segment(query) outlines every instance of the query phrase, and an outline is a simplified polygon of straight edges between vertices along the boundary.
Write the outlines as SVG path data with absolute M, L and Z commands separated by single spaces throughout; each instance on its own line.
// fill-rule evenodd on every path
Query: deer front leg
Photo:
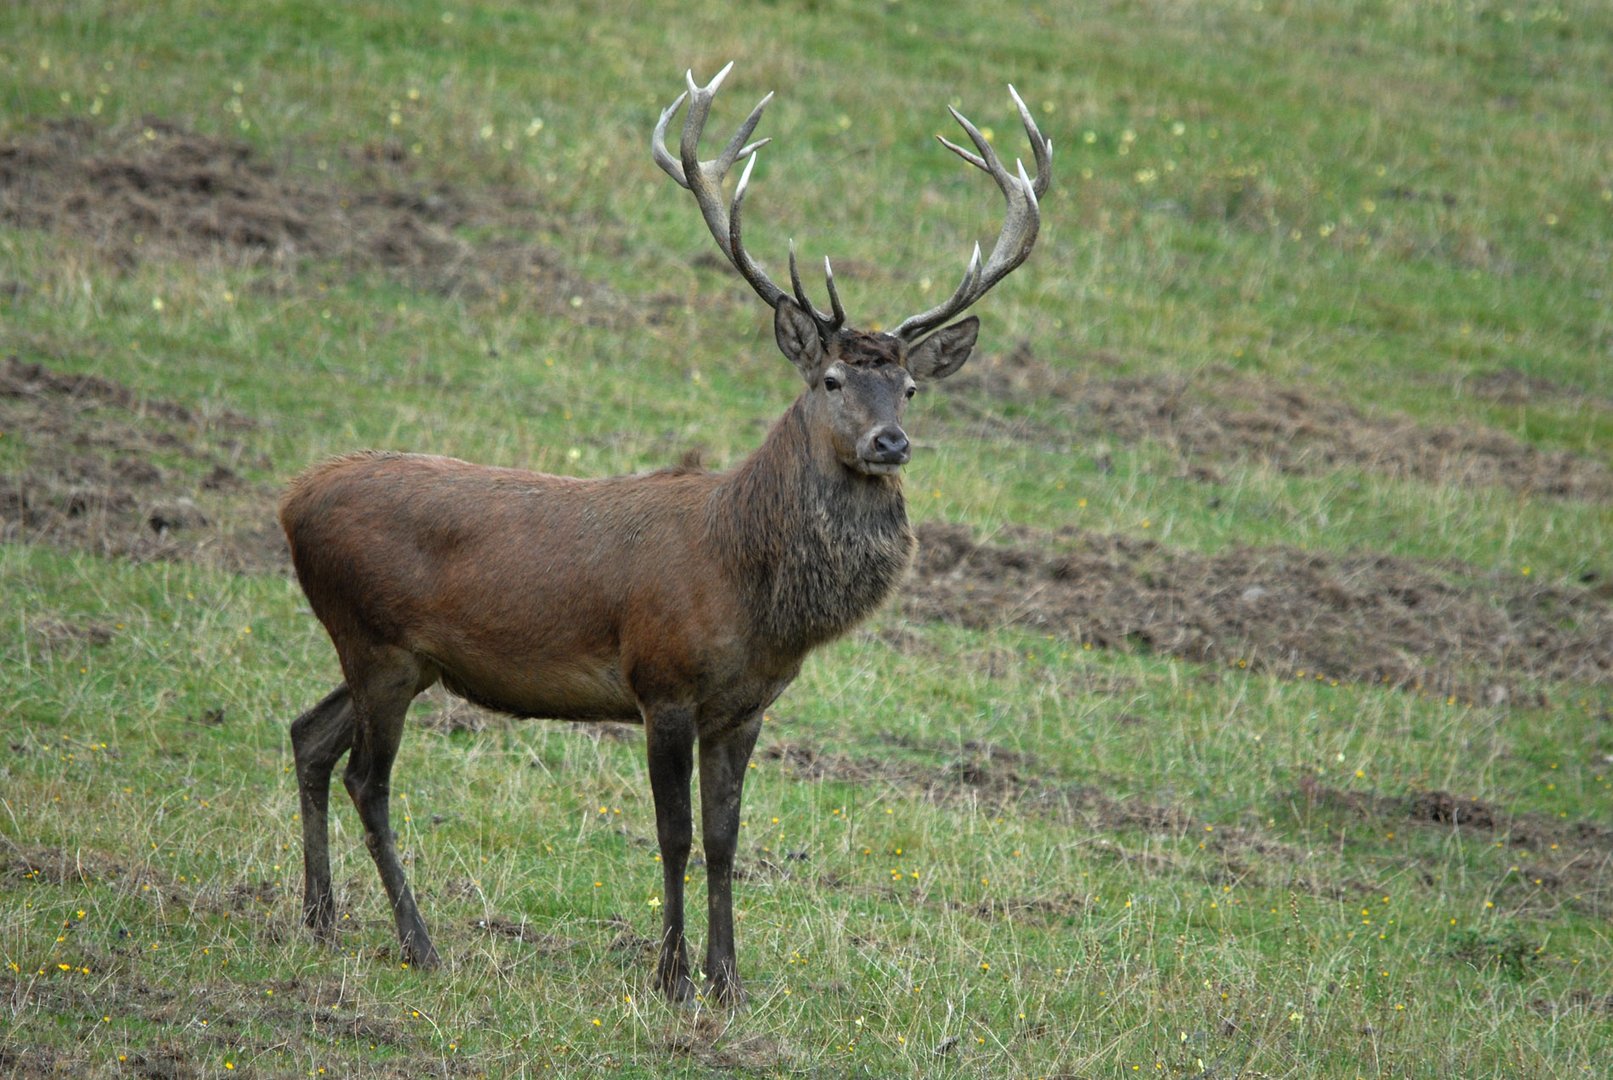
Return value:
M 724 1004 L 737 1007 L 746 1000 L 737 966 L 732 901 L 732 875 L 740 819 L 742 792 L 747 766 L 763 722 L 760 709 L 738 725 L 700 742 L 700 784 L 702 804 L 703 843 L 708 875 L 708 944 L 705 964 L 711 997 Z
M 663 870 L 662 929 L 657 968 L 657 988 L 673 1001 L 689 1001 L 696 992 L 689 971 L 684 926 L 684 879 L 692 841 L 691 783 L 695 726 L 693 710 L 686 707 L 665 707 L 645 710 L 648 769 L 656 813 L 657 833 Z

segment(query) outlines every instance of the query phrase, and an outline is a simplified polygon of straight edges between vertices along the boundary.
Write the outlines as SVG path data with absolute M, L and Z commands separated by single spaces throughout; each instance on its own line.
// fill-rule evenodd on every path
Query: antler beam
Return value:
M 697 148 L 716 93 L 734 65 L 731 61 L 704 87 L 697 86 L 691 70 L 686 73 L 687 90 L 662 112 L 652 134 L 652 154 L 657 164 L 681 186 L 693 193 L 710 233 L 731 264 L 771 308 L 786 296 L 744 249 L 741 231 L 741 211 L 758 150 L 772 140 L 768 138 L 748 142 L 773 94 L 769 93 L 758 103 L 715 159 L 700 162 Z M 806 297 L 799 278 L 792 244 L 790 254 L 790 270 L 795 302 L 814 319 L 825 338 L 844 325 L 845 316 L 827 258 L 824 263 L 833 314 L 819 312 Z M 669 122 L 686 100 L 688 105 L 677 158 L 669 152 L 665 140 Z M 737 183 L 732 202 L 725 206 L 722 183 L 735 163 L 746 158 L 746 163 Z
M 938 135 L 938 141 L 970 164 L 988 173 L 1002 190 L 1007 206 L 1003 228 L 983 267 L 980 248 L 977 243 L 960 284 L 949 299 L 927 311 L 905 319 L 891 333 L 911 343 L 970 307 L 1029 256 L 1039 231 L 1039 200 L 1047 190 L 1051 179 L 1052 141 L 1042 135 L 1018 92 L 1010 85 L 1009 89 L 1029 139 L 1036 168 L 1035 180 L 1028 178 L 1022 161 L 1016 161 L 1016 173 L 1009 173 L 981 131 L 953 107 L 948 109 L 980 152 L 974 153 Z

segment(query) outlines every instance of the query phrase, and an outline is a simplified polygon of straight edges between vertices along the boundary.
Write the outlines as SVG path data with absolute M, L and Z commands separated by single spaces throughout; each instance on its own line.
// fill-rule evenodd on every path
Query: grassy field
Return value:
M 1613 600 L 1613 16 L 1601 3 L 1231 2 L 1078 5 L 716 4 L 201 4 L 8 4 L 0 25 L 0 1074 L 120 1076 L 1601 1076 L 1613 1071 Z M 590 476 L 660 466 L 697 447 L 713 468 L 740 461 L 798 389 L 760 303 L 718 260 L 691 201 L 650 162 L 648 132 L 691 66 L 702 80 L 735 58 L 710 140 L 773 89 L 747 212 L 747 247 L 777 275 L 791 237 L 810 263 L 829 253 L 854 323 L 874 329 L 935 303 L 1001 221 L 992 185 L 934 144 L 954 103 L 1011 156 L 1026 151 L 1003 84 L 1017 85 L 1057 148 L 1038 251 L 981 305 L 982 345 L 967 369 L 914 404 L 907 494 L 925 549 L 909 587 L 865 627 L 815 656 L 769 716 L 748 781 L 736 900 L 747 1009 L 671 1008 L 649 989 L 660 880 L 641 734 L 626 726 L 515 722 L 430 693 L 418 705 L 394 775 L 394 823 L 445 969 L 403 970 L 383 893 L 346 800 L 332 808 L 341 945 L 323 949 L 300 929 L 301 853 L 287 723 L 338 681 L 334 655 L 291 578 L 271 513 L 283 482 L 324 455 L 377 445 Z M 691 869 L 695 951 L 703 943 L 704 873 Z

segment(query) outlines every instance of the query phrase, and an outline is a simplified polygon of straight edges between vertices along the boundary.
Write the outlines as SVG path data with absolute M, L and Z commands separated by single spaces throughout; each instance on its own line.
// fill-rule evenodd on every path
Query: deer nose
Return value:
M 871 458 L 874 462 L 882 464 L 906 464 L 911 458 L 911 445 L 905 433 L 901 428 L 891 425 L 880 429 L 875 432 L 871 445 Z

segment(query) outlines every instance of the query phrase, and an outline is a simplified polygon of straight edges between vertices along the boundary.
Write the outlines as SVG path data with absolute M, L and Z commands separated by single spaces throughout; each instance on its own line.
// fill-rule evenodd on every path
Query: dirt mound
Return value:
M 1217 468 L 1246 461 L 1260 462 L 1290 474 L 1312 474 L 1345 467 L 1430 483 L 1499 486 L 1535 495 L 1591 500 L 1613 498 L 1613 471 L 1605 462 L 1559 450 L 1543 450 L 1502 431 L 1471 426 L 1425 425 L 1403 416 L 1366 414 L 1353 406 L 1295 385 L 1274 385 L 1220 367 L 1185 376 L 1109 378 L 1070 375 L 1050 367 L 1023 344 L 1007 353 L 979 358 L 951 381 L 959 392 L 948 395 L 944 408 L 982 419 L 1002 406 L 1057 403 L 1064 416 L 1055 432 L 1021 419 L 1008 426 L 1031 438 L 1069 441 L 1073 432 L 1101 435 L 1127 444 L 1148 440 L 1166 446 L 1180 459 L 1182 475 L 1212 483 L 1221 481 Z M 1540 395 L 1565 392 L 1559 386 L 1504 377 L 1478 381 L 1470 391 L 1492 397 L 1498 387 Z
M 55 122 L 36 135 L 0 145 L 0 221 L 18 227 L 64 231 L 87 239 L 125 266 L 149 257 L 221 257 L 245 263 L 284 262 L 309 257 L 392 271 L 421 287 L 448 294 L 487 295 L 507 285 L 550 307 L 626 308 L 615 294 L 568 271 L 556 255 L 526 239 L 540 222 L 540 209 L 509 190 L 466 191 L 412 180 L 408 156 L 395 146 L 370 147 L 350 163 L 358 178 L 345 185 L 317 170 L 299 170 L 264 160 L 251 145 L 199 134 L 151 117 L 129 128 L 104 128 L 81 120 Z M 459 233 L 473 230 L 483 237 L 473 244 Z
M 8 443 L 24 447 L 23 464 L 0 474 L 0 540 L 22 540 L 140 560 L 185 559 L 236 571 L 262 571 L 286 565 L 285 545 L 273 516 L 276 492 L 243 479 L 242 468 L 268 468 L 266 460 L 242 461 L 246 449 L 237 436 L 254 423 L 229 410 L 205 415 L 179 403 L 141 398 L 127 387 L 106 378 L 68 374 L 9 358 L 0 367 L 0 429 Z
M 1007 529 L 993 543 L 981 544 L 962 526 L 930 524 L 919 527 L 920 554 L 900 602 L 909 616 L 984 629 L 1002 625 L 1029 626 L 1102 647 L 1149 651 L 1195 660 L 1321 678 L 1346 678 L 1435 691 L 1495 704 L 1517 701 L 1520 683 L 1543 678 L 1591 683 L 1613 683 L 1613 596 L 1604 582 L 1568 587 L 1523 583 L 1464 567 L 1441 568 L 1379 554 L 1340 555 L 1286 548 L 1240 548 L 1213 555 L 1164 547 L 1152 541 L 1065 528 L 1054 531 Z

